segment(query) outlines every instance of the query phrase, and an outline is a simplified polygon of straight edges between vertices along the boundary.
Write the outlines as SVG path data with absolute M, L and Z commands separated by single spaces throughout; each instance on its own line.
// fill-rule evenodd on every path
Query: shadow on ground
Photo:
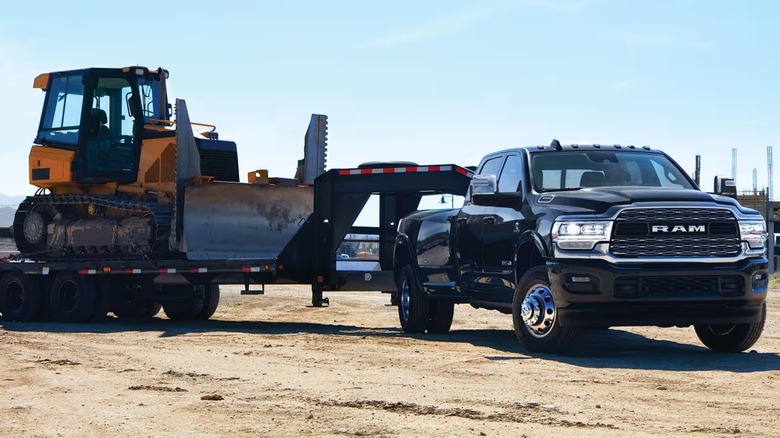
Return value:
M 743 373 L 773 370 L 780 370 L 780 355 L 773 353 L 761 353 L 717 354 L 702 346 L 648 338 L 638 334 L 618 329 L 583 331 L 575 341 L 574 347 L 565 355 L 533 354 L 524 351 L 511 330 L 483 329 L 461 329 L 442 335 L 410 335 L 402 333 L 397 327 L 362 327 L 349 325 L 300 322 L 218 321 L 180 322 L 157 318 L 141 321 L 131 321 L 109 318 L 106 322 L 97 324 L 29 323 L 6 322 L 0 323 L 2 329 L 14 332 L 86 333 L 160 332 L 160 337 L 173 337 L 184 334 L 221 332 L 272 335 L 282 335 L 303 333 L 355 337 L 372 337 L 416 339 L 427 342 L 445 342 L 466 343 L 493 350 L 485 354 L 485 359 L 508 361 L 536 358 L 559 362 L 587 368 L 614 368 L 685 371 L 719 370 Z

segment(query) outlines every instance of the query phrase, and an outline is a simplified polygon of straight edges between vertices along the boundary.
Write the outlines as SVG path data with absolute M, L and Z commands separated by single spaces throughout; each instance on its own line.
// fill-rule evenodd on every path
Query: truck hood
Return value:
M 668 202 L 695 203 L 714 203 L 726 206 L 735 206 L 747 214 L 754 214 L 758 212 L 741 207 L 734 199 L 717 195 L 710 194 L 697 190 L 661 188 L 623 187 L 597 187 L 570 191 L 548 192 L 538 196 L 537 204 L 541 206 L 545 205 L 569 213 L 603 213 L 612 207 L 637 203 Z

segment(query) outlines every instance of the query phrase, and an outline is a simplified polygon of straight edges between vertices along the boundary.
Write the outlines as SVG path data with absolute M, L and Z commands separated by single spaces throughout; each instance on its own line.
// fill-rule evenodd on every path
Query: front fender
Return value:
M 532 244 L 543 258 L 547 259 L 552 257 L 552 252 L 539 233 L 533 230 L 529 230 L 522 234 L 518 243 L 518 248 L 522 247 L 525 244 Z

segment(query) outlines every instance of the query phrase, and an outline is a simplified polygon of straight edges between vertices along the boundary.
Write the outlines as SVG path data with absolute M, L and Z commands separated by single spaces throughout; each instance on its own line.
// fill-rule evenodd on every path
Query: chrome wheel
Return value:
M 527 293 L 525 298 L 522 303 L 520 315 L 526 327 L 531 335 L 537 338 L 543 338 L 549 334 L 554 324 L 557 313 L 550 288 L 546 285 L 536 284 Z

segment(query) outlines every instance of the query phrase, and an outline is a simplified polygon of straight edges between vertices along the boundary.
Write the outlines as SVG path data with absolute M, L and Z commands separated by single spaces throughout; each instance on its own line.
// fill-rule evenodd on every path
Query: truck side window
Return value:
M 498 181 L 498 193 L 516 192 L 520 190 L 520 181 L 522 180 L 523 170 L 523 163 L 521 157 L 517 155 L 509 155 L 506 160 Z
M 498 177 L 503 161 L 503 157 L 499 156 L 499 157 L 492 158 L 486 161 L 483 165 L 479 172 L 480 175 L 494 175 Z

